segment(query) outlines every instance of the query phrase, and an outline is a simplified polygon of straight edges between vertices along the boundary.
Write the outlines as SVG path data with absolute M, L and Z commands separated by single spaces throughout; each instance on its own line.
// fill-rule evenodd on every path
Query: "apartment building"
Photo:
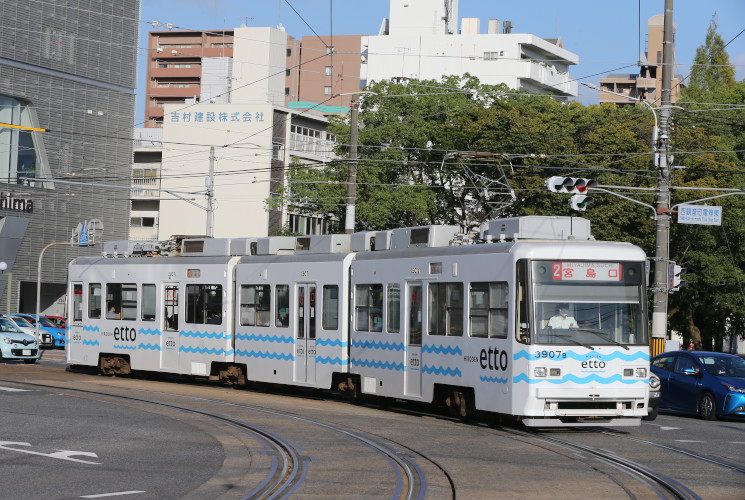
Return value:
M 664 15 L 660 14 L 650 18 L 648 22 L 648 30 L 647 49 L 645 53 L 641 54 L 639 62 L 640 70 L 638 74 L 610 74 L 605 78 L 600 79 L 600 86 L 602 90 L 599 97 L 601 103 L 614 103 L 618 105 L 633 105 L 640 100 L 659 106 L 661 98 L 662 86 L 662 57 L 664 33 Z M 678 102 L 683 86 L 681 75 L 675 75 L 672 80 L 671 91 L 671 102 Z M 673 51 L 673 67 L 675 67 L 675 51 Z M 677 28 L 673 23 L 673 34 Z

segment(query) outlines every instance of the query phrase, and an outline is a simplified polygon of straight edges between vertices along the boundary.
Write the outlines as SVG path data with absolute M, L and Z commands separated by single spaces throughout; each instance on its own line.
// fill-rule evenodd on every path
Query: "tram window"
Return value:
M 137 320 L 137 284 L 123 284 L 121 289 L 122 295 L 121 318 L 125 320 Z
M 154 321 L 156 313 L 156 289 L 155 284 L 143 284 L 141 293 L 142 301 L 142 321 Z
M 101 284 L 97 283 L 89 283 L 88 304 L 88 317 L 92 319 L 101 319 L 101 296 L 102 292 L 101 288 Z
M 127 308 L 125 319 L 136 319 L 136 284 L 107 283 L 106 288 L 106 319 L 111 320 L 120 320 L 123 316 L 123 305 Z
M 259 326 L 268 327 L 270 323 L 271 292 L 269 285 L 241 285 L 241 292 L 240 317 L 240 324 L 244 326 Z
M 401 310 L 401 306 L 400 287 L 398 283 L 391 284 L 388 284 L 387 297 L 387 329 L 388 333 L 400 333 L 400 324 L 401 320 L 400 316 Z
M 290 301 L 289 292 L 289 285 L 276 285 L 276 303 L 275 326 L 285 328 L 289 326 L 289 305 Z
M 409 289 L 409 312 L 408 335 L 408 345 L 421 345 L 422 341 L 422 285 L 412 285 Z
M 338 310 L 339 304 L 338 285 L 323 285 L 323 301 L 322 324 L 324 330 L 334 330 L 338 329 Z
M 82 321 L 83 305 L 83 284 L 74 284 L 73 289 L 73 321 L 78 322 Z
M 164 329 L 168 331 L 179 331 L 178 318 L 178 313 L 179 291 L 178 285 L 166 285 L 164 289 L 165 298 L 164 296 L 165 317 L 166 319 Z
M 470 287 L 470 302 L 469 315 L 470 333 L 471 337 L 490 338 L 507 338 L 508 286 L 507 282 L 495 282 L 489 283 L 483 282 L 481 283 L 472 283 Z
M 429 286 L 429 322 L 428 331 L 429 335 L 438 335 L 459 336 L 463 336 L 463 310 L 464 306 L 463 289 L 463 283 L 431 283 Z
M 197 324 L 206 324 L 211 323 L 218 324 L 222 324 L 222 285 L 189 284 L 186 288 L 186 323 Z
M 357 331 L 378 332 L 382 332 L 383 284 L 366 284 L 356 286 L 355 301 L 355 312 L 356 319 L 355 326 Z

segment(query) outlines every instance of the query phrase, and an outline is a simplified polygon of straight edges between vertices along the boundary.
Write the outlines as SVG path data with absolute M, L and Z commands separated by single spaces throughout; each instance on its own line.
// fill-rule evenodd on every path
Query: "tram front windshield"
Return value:
M 643 264 L 622 262 L 533 261 L 532 266 L 532 294 L 534 307 L 533 340 L 536 344 L 575 345 L 648 345 L 648 339 L 644 309 Z

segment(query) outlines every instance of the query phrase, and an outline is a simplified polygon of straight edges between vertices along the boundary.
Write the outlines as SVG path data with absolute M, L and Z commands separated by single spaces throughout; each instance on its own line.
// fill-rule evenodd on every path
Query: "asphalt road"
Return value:
M 479 424 L 466 424 L 423 412 L 415 406 L 396 404 L 385 410 L 372 406 L 354 406 L 313 390 L 279 394 L 244 390 L 183 380 L 149 380 L 107 377 L 66 371 L 63 351 L 48 351 L 39 364 L 0 363 L 0 459 L 3 475 L 0 498 L 19 499 L 116 498 L 148 499 L 272 497 L 259 489 L 281 468 L 284 454 L 294 460 L 275 498 L 402 498 L 410 486 L 416 498 L 584 499 L 669 498 L 623 467 L 585 450 L 595 450 L 632 461 L 689 488 L 693 498 L 732 500 L 745 499 L 745 421 L 704 422 L 696 418 L 662 415 L 638 428 L 555 430 L 527 435 Z M 742 470 L 717 463 L 725 460 L 738 464 Z M 408 480 L 405 468 L 414 469 Z

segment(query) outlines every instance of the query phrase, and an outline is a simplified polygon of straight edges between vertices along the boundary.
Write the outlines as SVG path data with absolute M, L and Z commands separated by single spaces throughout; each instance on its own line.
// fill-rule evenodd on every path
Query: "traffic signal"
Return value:
M 596 187 L 599 183 L 594 179 L 566 177 L 555 176 L 548 179 L 546 183 L 548 188 L 552 192 L 561 193 L 582 194 L 586 193 L 589 188 Z
M 669 262 L 669 291 L 676 291 L 685 286 L 686 282 L 683 278 L 687 271 L 687 269 L 680 266 L 673 262 Z
M 569 201 L 570 207 L 574 210 L 581 211 L 585 211 L 587 206 L 588 205 L 593 202 L 593 198 L 589 197 L 585 195 L 576 194 L 571 197 Z

